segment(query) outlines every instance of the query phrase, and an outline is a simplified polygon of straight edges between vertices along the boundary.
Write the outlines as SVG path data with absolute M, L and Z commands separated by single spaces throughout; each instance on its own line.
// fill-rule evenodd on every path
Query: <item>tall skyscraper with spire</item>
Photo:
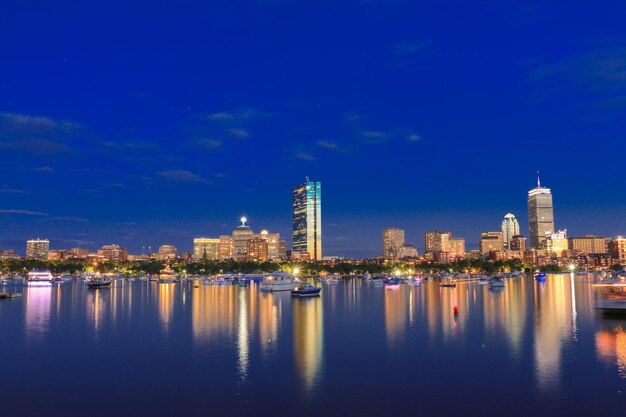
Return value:
M 318 260 L 322 259 L 322 231 L 321 227 L 322 223 L 321 210 L 321 182 L 311 181 L 307 177 L 305 182 L 294 187 L 293 192 L 293 252 L 300 254 L 308 253 L 309 259 Z
M 520 234 L 520 229 L 519 224 L 516 218 L 512 213 L 506 214 L 502 223 L 502 229 L 504 245 L 505 249 L 509 250 L 511 249 L 510 245 L 513 237 Z
M 541 186 L 539 174 L 537 180 L 537 187 L 528 192 L 528 212 L 529 218 L 530 240 L 531 248 L 538 249 L 544 249 L 546 244 L 547 239 L 546 235 L 555 231 L 554 225 L 553 202 L 551 190 Z

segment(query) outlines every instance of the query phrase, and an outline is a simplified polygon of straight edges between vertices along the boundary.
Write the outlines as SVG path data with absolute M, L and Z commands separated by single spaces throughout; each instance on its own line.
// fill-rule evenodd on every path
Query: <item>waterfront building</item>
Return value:
M 69 249 L 69 256 L 73 259 L 86 259 L 89 255 L 89 250 L 85 248 L 76 247 Z
M 233 249 L 233 258 L 238 259 L 246 256 L 248 247 L 247 246 L 247 242 L 254 237 L 254 232 L 250 227 L 246 225 L 247 217 L 243 216 L 240 220 L 242 224 L 236 228 L 232 233 Z
M 553 233 L 547 233 L 546 240 L 546 249 L 548 253 L 552 253 L 558 256 L 562 256 L 563 252 L 568 250 L 567 230 L 560 230 Z
M 198 260 L 202 259 L 207 260 L 218 260 L 218 245 L 221 239 L 212 238 L 200 237 L 198 238 L 194 238 L 193 243 L 193 258 Z
M 520 229 L 519 224 L 516 218 L 512 213 L 507 213 L 504 218 L 501 226 L 503 235 L 504 243 L 504 248 L 510 251 L 513 237 L 520 234 Z
M 159 247 L 156 257 L 157 260 L 166 261 L 168 261 L 176 259 L 177 250 L 176 246 L 175 246 L 171 244 L 164 244 Z
M 526 244 L 527 240 L 523 235 L 516 235 L 512 237 L 510 244 L 510 250 L 513 251 L 518 251 L 522 252 L 526 250 L 527 242 Z
M 27 241 L 26 248 L 26 258 L 46 260 L 48 255 L 49 249 L 49 241 L 45 239 L 33 239 Z
M 107 260 L 124 262 L 128 260 L 128 252 L 125 248 L 120 246 L 116 244 L 109 245 L 105 245 L 101 247 L 98 251 L 98 256 Z
M 234 242 L 232 236 L 226 235 L 220 235 L 218 242 L 218 259 L 221 261 L 231 259 L 233 258 L 233 252 Z
M 255 237 L 248 240 L 246 254 L 247 252 L 247 260 L 250 261 L 262 262 L 267 261 L 269 257 L 268 252 L 268 241 L 261 237 Z
M 433 253 L 440 252 L 449 252 L 449 240 L 451 237 L 451 232 L 445 232 L 436 231 L 432 232 L 427 232 L 424 234 L 425 246 L 425 252 Z
M 555 231 L 554 222 L 553 205 L 552 194 L 550 189 L 541 186 L 539 177 L 537 187 L 528 192 L 528 209 L 530 236 L 530 244 L 533 249 L 545 249 L 547 239 L 546 235 Z
M 400 252 L 399 259 L 412 258 L 416 258 L 420 255 L 419 254 L 415 245 L 413 244 L 405 244 L 400 248 Z
M 450 256 L 456 259 L 463 258 L 465 257 L 465 239 L 458 237 L 450 237 L 448 241 L 449 248 L 449 252 Z
M 17 259 L 20 257 L 19 256 L 15 250 L 11 249 L 0 249 L 0 260 L 6 260 Z
M 286 245 L 284 241 L 280 239 L 280 234 L 276 233 L 270 233 L 266 230 L 263 230 L 257 237 L 263 239 L 267 242 L 268 250 L 268 260 L 281 260 L 286 258 L 285 249 L 286 251 Z
M 611 258 L 620 261 L 626 261 L 626 238 L 622 237 L 623 236 L 618 236 L 618 237 L 610 241 L 609 245 L 609 249 Z
M 390 260 L 394 261 L 402 258 L 401 253 L 402 248 L 405 242 L 405 233 L 403 229 L 390 227 L 388 228 L 384 228 L 383 233 L 383 258 L 386 260 Z
M 52 250 L 48 252 L 47 256 L 47 260 L 52 261 L 68 259 L 70 256 L 70 251 L 68 250 Z
M 305 182 L 294 187 L 293 192 L 293 252 L 302 254 L 307 253 L 310 259 L 315 260 L 322 260 L 322 228 L 321 205 L 321 182 L 311 181 L 307 177 Z
M 607 253 L 607 249 L 606 238 L 592 235 L 586 235 L 581 237 L 570 237 L 568 240 L 568 249 L 582 254 L 602 254 Z
M 481 237 L 480 244 L 480 251 L 482 255 L 488 254 L 489 252 L 504 251 L 503 232 L 484 232 Z

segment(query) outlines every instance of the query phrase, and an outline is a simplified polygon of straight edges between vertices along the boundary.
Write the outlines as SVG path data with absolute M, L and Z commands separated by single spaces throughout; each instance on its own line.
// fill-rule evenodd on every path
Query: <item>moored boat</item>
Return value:
M 291 289 L 291 295 L 295 297 L 314 297 L 319 296 L 321 291 L 321 287 L 319 287 L 309 284 L 301 285 L 296 286 L 292 291 Z
M 160 271 L 158 281 L 160 283 L 173 283 L 176 281 L 176 277 L 175 272 L 171 269 L 169 265 L 166 265 L 166 267 Z
M 97 276 L 92 278 L 89 282 L 86 282 L 86 284 L 89 289 L 93 289 L 106 288 L 111 286 L 112 282 L 113 281 L 109 278 L 107 277 L 103 277 Z
M 285 291 L 289 291 L 293 290 L 298 282 L 294 280 L 293 276 L 288 273 L 279 272 L 277 273 L 269 274 L 265 276 L 263 280 L 259 285 L 260 291 L 264 292 Z
M 28 273 L 27 278 L 27 282 L 29 286 L 49 286 L 53 282 L 54 278 L 52 274 L 49 270 L 36 270 Z

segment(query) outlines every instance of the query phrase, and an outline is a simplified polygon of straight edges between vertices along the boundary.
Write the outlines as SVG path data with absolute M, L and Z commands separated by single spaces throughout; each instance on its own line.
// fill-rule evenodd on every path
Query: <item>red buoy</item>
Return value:
M 458 308 L 456 305 L 453 309 L 454 314 L 457 315 L 458 315 Z

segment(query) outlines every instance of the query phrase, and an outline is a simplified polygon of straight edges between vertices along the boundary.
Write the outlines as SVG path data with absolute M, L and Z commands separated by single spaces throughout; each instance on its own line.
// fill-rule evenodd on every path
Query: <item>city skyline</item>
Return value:
M 368 258 L 379 254 L 380 229 L 391 225 L 405 229 L 407 241 L 421 246 L 423 232 L 442 229 L 466 238 L 468 249 L 475 248 L 481 232 L 499 230 L 499 220 L 507 212 L 517 215 L 523 235 L 528 235 L 525 191 L 531 188 L 536 170 L 554 191 L 557 225 L 572 235 L 626 235 L 626 179 L 612 156 L 623 148 L 626 55 L 622 41 L 626 12 L 619 1 L 583 10 L 559 1 L 529 9 L 513 2 L 493 7 L 487 2 L 455 5 L 451 10 L 416 2 L 333 2 L 333 13 L 319 13 L 320 5 L 271 2 L 211 5 L 125 5 L 122 14 L 115 1 L 100 6 L 96 14 L 81 7 L 65 7 L 63 1 L 54 9 L 36 2 L 8 4 L 0 17 L 5 65 L 0 100 L 0 247 L 23 249 L 23 241 L 37 237 L 48 238 L 54 247 L 85 246 L 95 248 L 114 241 L 135 253 L 167 241 L 188 251 L 194 236 L 228 234 L 241 215 L 291 241 L 291 187 L 307 174 L 324 184 L 324 254 Z

